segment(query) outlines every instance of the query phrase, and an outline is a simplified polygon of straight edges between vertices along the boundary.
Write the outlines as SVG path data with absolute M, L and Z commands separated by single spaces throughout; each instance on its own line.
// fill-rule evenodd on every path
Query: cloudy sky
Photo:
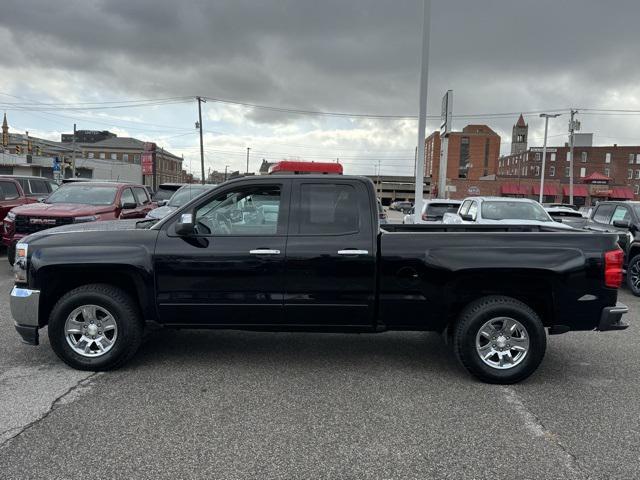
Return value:
M 290 157 L 317 161 L 341 159 L 348 173 L 374 173 L 379 163 L 382 173 L 412 174 L 417 136 L 418 90 L 423 0 L 252 0 L 171 1 L 167 0 L 3 0 L 0 4 L 0 109 L 7 111 L 12 130 L 54 139 L 77 123 L 79 129 L 109 129 L 119 134 L 154 141 L 177 154 L 184 154 L 186 168 L 199 172 L 198 136 L 193 124 L 197 118 L 196 95 L 210 97 L 203 110 L 207 167 L 245 170 L 246 148 L 251 147 L 251 170 L 257 169 L 262 158 L 272 161 Z M 640 45 L 637 21 L 640 16 L 638 0 L 535 0 L 432 0 L 428 114 L 439 115 L 440 100 L 446 89 L 454 89 L 455 130 L 469 123 L 486 123 L 502 135 L 502 153 L 510 151 L 511 127 L 520 112 L 581 109 L 640 110 Z M 640 113 L 584 112 L 580 116 L 584 132 L 594 132 L 595 144 L 640 144 Z M 568 119 L 566 114 L 551 122 L 549 144 L 564 144 Z M 524 117 L 530 125 L 530 145 L 542 145 L 543 125 L 536 112 Z M 373 117 L 301 114 L 299 110 L 358 114 Z M 428 132 L 438 127 L 436 119 L 428 121 Z

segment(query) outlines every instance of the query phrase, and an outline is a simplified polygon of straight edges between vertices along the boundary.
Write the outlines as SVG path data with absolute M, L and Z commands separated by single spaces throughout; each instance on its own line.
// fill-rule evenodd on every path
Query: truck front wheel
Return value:
M 59 358 L 72 367 L 80 370 L 103 371 L 118 368 L 133 356 L 140 346 L 143 330 L 143 326 L 136 304 L 129 295 L 122 290 L 113 286 L 104 284 L 92 284 L 76 288 L 65 294 L 56 304 L 50 314 L 48 334 L 52 348 Z
M 535 371 L 543 359 L 546 348 L 546 335 L 543 324 L 537 314 L 525 304 L 513 298 L 501 296 L 490 296 L 476 300 L 465 307 L 453 329 L 453 345 L 457 358 L 470 373 L 484 382 L 502 384 L 512 384 L 525 379 Z
M 627 282 L 628 286 L 632 293 L 636 296 L 640 296 L 640 255 L 635 255 L 629 262 L 627 268 Z

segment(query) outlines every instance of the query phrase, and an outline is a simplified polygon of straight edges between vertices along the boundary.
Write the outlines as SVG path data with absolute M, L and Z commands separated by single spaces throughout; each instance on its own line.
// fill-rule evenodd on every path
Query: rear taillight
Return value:
M 428 217 L 426 213 L 423 213 L 421 216 L 421 217 L 423 221 L 427 221 L 428 219 Z
M 620 248 L 612 251 L 605 252 L 604 256 L 605 262 L 605 286 L 612 288 L 618 288 L 621 286 L 623 278 L 623 267 L 624 253 Z

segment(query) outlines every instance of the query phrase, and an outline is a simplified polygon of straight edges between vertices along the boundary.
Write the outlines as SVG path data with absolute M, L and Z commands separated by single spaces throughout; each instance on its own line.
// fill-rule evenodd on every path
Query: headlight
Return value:
M 28 245 L 25 243 L 17 243 L 15 249 L 14 277 L 16 282 L 27 282 L 27 261 Z
M 79 223 L 96 221 L 98 218 L 97 216 L 93 215 L 89 216 L 85 216 L 75 217 L 74 222 L 75 223 Z
M 6 218 L 7 219 L 9 220 L 14 221 L 16 217 L 15 213 L 14 213 L 10 211 L 10 212 L 7 213 Z

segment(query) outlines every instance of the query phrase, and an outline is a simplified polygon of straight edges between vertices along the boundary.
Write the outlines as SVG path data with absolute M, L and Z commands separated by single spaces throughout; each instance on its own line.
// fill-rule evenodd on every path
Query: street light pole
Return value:
M 549 118 L 554 118 L 559 116 L 561 114 L 547 114 L 543 113 L 539 115 L 541 118 L 545 118 L 545 124 L 544 139 L 542 157 L 541 177 L 540 184 L 539 203 L 543 204 L 544 186 L 545 167 L 546 159 L 547 138 L 548 128 L 548 124 Z
M 247 151 L 246 168 L 246 173 L 248 176 L 249 170 L 249 159 L 250 147 L 247 147 Z
M 578 112 L 577 110 L 571 109 L 570 115 L 571 115 L 569 124 L 570 140 L 570 163 L 569 198 L 569 203 L 573 206 L 573 195 L 574 173 L 574 131 L 579 128 L 577 125 L 578 122 L 574 121 L 574 117 Z
M 422 45 L 421 68 L 419 98 L 418 148 L 415 169 L 414 210 L 414 223 L 420 223 L 424 192 L 424 178 L 425 144 L 426 114 L 427 102 L 428 72 L 429 49 L 431 0 L 424 0 L 423 11 L 423 28 Z
M 227 173 L 228 165 L 225 165 L 224 181 L 225 183 L 227 179 Z
M 203 134 L 202 123 L 201 104 L 202 102 L 206 103 L 206 100 L 199 96 L 196 98 L 198 102 L 198 111 L 199 119 L 198 123 L 200 142 L 201 169 L 201 174 L 202 178 L 201 183 L 204 185 L 206 181 L 205 176 L 204 158 L 203 145 Z

